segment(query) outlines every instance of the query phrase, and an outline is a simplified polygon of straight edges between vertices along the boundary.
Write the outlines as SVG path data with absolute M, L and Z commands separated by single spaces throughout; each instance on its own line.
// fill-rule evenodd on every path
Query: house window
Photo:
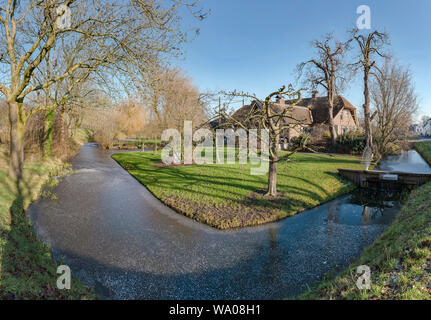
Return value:
M 334 128 L 337 134 L 338 134 L 338 125 L 335 125 Z
M 343 118 L 343 112 L 341 112 L 340 115 L 340 119 L 342 122 Z
M 347 127 L 345 126 L 343 126 L 342 129 L 343 134 L 345 134 L 347 131 Z
M 346 111 L 346 120 L 349 121 L 349 111 Z

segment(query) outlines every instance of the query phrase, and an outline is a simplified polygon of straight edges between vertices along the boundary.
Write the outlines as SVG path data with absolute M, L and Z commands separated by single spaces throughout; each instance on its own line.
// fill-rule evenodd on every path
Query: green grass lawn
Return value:
M 417 142 L 419 143 L 415 143 L 415 148 L 430 165 L 431 165 L 431 142 Z
M 250 175 L 251 165 L 202 165 L 180 166 L 160 166 L 160 154 L 155 155 L 151 152 L 116 153 L 113 158 L 163 202 L 177 211 L 198 221 L 220 229 L 224 229 L 256 225 L 277 220 L 318 205 L 354 189 L 353 185 L 340 179 L 337 175 L 337 168 L 362 168 L 357 157 L 347 156 L 331 156 L 319 154 L 295 154 L 290 162 L 280 163 L 278 170 L 278 190 L 284 195 L 276 198 L 267 198 L 262 196 L 267 184 L 267 175 L 262 176 Z
M 71 290 L 58 290 L 56 286 L 57 276 L 57 264 L 51 256 L 49 248 L 43 245 L 34 232 L 25 212 L 29 205 L 42 194 L 46 196 L 54 197 L 49 188 L 56 185 L 57 181 L 54 177 L 64 173 L 65 165 L 59 161 L 49 160 L 27 163 L 24 169 L 24 175 L 19 188 L 7 177 L 7 162 L 5 150 L 1 147 L 0 152 L 0 299 L 90 299 L 95 298 L 93 291 L 83 285 L 76 279 L 72 278 Z

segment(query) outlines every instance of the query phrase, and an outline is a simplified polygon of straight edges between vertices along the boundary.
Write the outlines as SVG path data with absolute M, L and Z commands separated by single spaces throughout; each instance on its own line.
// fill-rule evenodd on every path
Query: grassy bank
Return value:
M 431 182 L 412 192 L 395 221 L 371 246 L 367 248 L 361 257 L 346 270 L 338 276 L 324 282 L 317 288 L 310 290 L 299 298 L 304 299 L 431 299 Z M 356 268 L 360 265 L 368 265 L 372 270 L 371 290 L 359 290 L 356 285 Z M 414 146 L 427 162 L 431 164 L 431 142 L 419 142 Z
M 376 300 L 385 299 L 431 299 L 431 182 L 412 192 L 407 202 L 394 222 L 371 246 L 366 249 L 361 257 L 346 270 L 335 278 L 323 282 L 318 288 L 310 290 L 298 298 L 301 299 L 372 299 Z M 357 276 L 356 269 L 360 265 L 368 265 L 371 270 L 371 290 L 359 290 L 356 285 Z
M 148 149 L 161 148 L 167 144 L 166 142 L 161 142 L 161 140 L 157 139 L 134 139 L 128 140 L 125 139 L 114 142 L 112 146 L 115 148 L 126 149 L 141 149 L 143 148 Z
M 7 159 L 4 147 L 0 151 L 0 299 L 90 299 L 95 297 L 93 291 L 83 286 L 77 279 L 72 279 L 71 290 L 58 290 L 56 285 L 57 277 L 57 263 L 53 260 L 48 247 L 44 246 L 34 233 L 25 211 L 31 203 L 41 195 L 48 197 L 55 198 L 50 189 L 58 183 L 56 177 L 66 173 L 68 166 L 57 160 L 50 159 L 28 162 L 24 168 L 24 175 L 18 186 L 7 177 Z
M 419 143 L 415 143 L 414 147 L 431 166 L 431 142 L 417 142 Z
M 337 168 L 361 168 L 358 158 L 349 156 L 331 156 L 320 154 L 296 154 L 289 163 L 280 163 L 278 171 L 278 189 L 283 195 L 276 198 L 267 198 L 263 196 L 267 183 L 267 176 L 255 175 L 250 174 L 251 165 L 203 165 L 181 166 L 160 166 L 160 154 L 155 155 L 151 152 L 116 153 L 113 158 L 151 191 L 159 199 L 177 211 L 189 217 L 198 221 L 220 229 L 224 229 L 256 225 L 268 222 L 275 221 L 320 204 L 352 190 L 355 186 L 345 181 L 341 181 L 337 175 Z

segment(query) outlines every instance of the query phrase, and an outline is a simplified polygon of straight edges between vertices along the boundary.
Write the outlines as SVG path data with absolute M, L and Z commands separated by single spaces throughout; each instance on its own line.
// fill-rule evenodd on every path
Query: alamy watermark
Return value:
M 192 121 L 185 121 L 184 124 L 183 136 L 177 129 L 168 129 L 162 132 L 162 141 L 169 142 L 162 150 L 161 154 L 162 162 L 167 165 L 192 164 L 236 164 L 238 159 L 239 164 L 245 164 L 250 163 L 252 166 L 250 170 L 252 175 L 265 175 L 269 169 L 269 131 L 265 129 L 249 129 L 247 130 L 240 128 L 236 130 L 230 129 L 218 129 L 214 132 L 208 129 L 201 128 L 193 132 Z M 260 152 L 258 152 L 258 140 L 260 143 Z M 214 143 L 215 145 L 215 155 L 214 152 Z
M 369 266 L 365 265 L 362 265 L 357 267 L 356 274 L 360 275 L 357 280 L 356 283 L 357 288 L 361 290 L 369 290 L 371 287 L 371 271 Z
M 56 22 L 58 30 L 64 30 L 70 28 L 71 24 L 71 10 L 67 5 L 63 4 L 56 9 L 57 18 Z
M 357 28 L 360 30 L 367 29 L 365 30 L 370 30 L 371 28 L 371 10 L 369 6 L 367 5 L 359 5 L 361 6 L 357 7 L 356 13 L 360 15 L 357 19 L 356 24 Z
M 66 265 L 60 265 L 57 269 L 57 274 L 60 274 L 60 276 L 58 277 L 56 285 L 59 290 L 63 290 L 65 289 L 70 290 L 71 286 L 71 272 L 70 268 Z

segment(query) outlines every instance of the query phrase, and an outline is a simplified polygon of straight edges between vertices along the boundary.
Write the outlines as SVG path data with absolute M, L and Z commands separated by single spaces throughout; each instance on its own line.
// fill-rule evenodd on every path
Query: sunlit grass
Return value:
M 430 165 L 431 165 L 431 142 L 417 142 L 419 143 L 415 143 L 415 148 Z
M 116 153 L 113 158 L 151 191 L 157 197 L 170 206 L 187 216 L 215 227 L 222 229 L 255 225 L 280 219 L 320 204 L 352 190 L 354 186 L 348 182 L 340 179 L 337 174 L 337 168 L 347 168 L 358 169 L 362 168 L 358 157 L 344 156 L 333 156 L 318 154 L 295 154 L 289 162 L 280 163 L 278 170 L 278 189 L 284 196 L 272 199 L 259 196 L 267 187 L 267 175 L 251 175 L 252 164 L 239 164 L 231 165 L 221 164 L 160 167 L 160 154 L 155 155 L 151 152 Z

